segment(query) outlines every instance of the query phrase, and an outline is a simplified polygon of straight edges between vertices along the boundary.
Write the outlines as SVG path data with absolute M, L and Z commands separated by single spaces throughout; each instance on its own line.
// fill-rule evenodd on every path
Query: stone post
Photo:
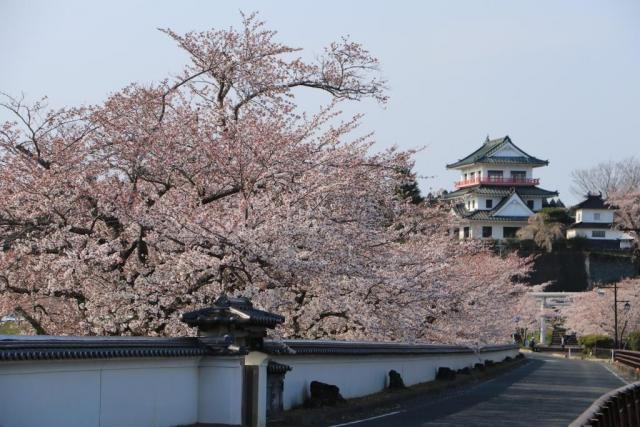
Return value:
M 539 341 L 540 345 L 545 345 L 546 343 L 546 327 L 544 310 L 545 306 L 545 299 L 543 296 L 541 299 L 541 305 L 540 326 L 540 337 Z

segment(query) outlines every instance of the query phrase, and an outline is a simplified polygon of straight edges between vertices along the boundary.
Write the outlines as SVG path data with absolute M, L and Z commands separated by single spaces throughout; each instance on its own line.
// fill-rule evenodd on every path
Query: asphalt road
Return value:
M 392 414 L 365 421 L 347 423 L 356 427 L 379 427 L 384 426 L 401 427 L 436 426 L 566 426 L 589 406 L 595 400 L 609 390 L 620 387 L 625 384 L 600 363 L 576 360 L 568 360 L 535 354 L 530 356 L 526 364 L 490 380 L 435 399 L 415 399 L 408 402 Z

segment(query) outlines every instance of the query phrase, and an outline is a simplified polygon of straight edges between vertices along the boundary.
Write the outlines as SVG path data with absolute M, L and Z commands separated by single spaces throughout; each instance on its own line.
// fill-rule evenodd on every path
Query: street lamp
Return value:
M 613 305 L 614 313 L 614 348 L 617 349 L 619 348 L 618 330 L 618 304 L 624 303 L 623 309 L 626 313 L 630 310 L 631 306 L 629 300 L 618 300 L 617 291 L 618 291 L 617 284 L 618 283 L 614 283 L 613 286 L 600 286 L 597 292 L 601 295 L 604 295 L 604 291 L 602 289 L 614 289 L 614 307 Z

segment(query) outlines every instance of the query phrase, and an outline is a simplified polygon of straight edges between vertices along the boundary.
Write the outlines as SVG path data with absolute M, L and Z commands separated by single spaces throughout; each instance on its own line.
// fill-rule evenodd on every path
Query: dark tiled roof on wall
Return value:
M 410 344 L 387 342 L 358 342 L 314 340 L 285 340 L 281 341 L 265 341 L 264 348 L 266 353 L 274 355 L 295 355 L 299 356 L 308 355 L 379 355 L 410 354 L 436 354 L 459 353 L 474 353 L 473 349 L 467 346 L 423 344 Z M 516 346 L 510 344 L 498 346 L 482 347 L 477 351 L 494 351 L 514 349 Z M 292 351 L 286 352 L 280 350 L 286 347 Z
M 231 298 L 222 295 L 214 304 L 213 306 L 185 313 L 182 316 L 182 321 L 193 327 L 205 328 L 217 325 L 242 324 L 249 326 L 262 326 L 268 328 L 273 328 L 279 324 L 283 323 L 285 319 L 283 316 L 254 308 L 252 304 L 248 299 L 243 297 Z
M 194 337 L 176 338 L 152 337 L 78 337 L 70 336 L 66 337 L 58 336 L 1 336 L 0 341 L 0 361 L 43 360 L 78 359 L 95 359 L 145 357 L 189 357 L 209 355 L 218 355 L 241 354 L 232 352 L 228 348 L 229 343 L 223 339 L 205 343 Z
M 615 209 L 615 207 L 609 204 L 603 199 L 601 195 L 593 195 L 589 194 L 585 200 L 578 204 L 572 207 L 573 210 L 580 209 Z

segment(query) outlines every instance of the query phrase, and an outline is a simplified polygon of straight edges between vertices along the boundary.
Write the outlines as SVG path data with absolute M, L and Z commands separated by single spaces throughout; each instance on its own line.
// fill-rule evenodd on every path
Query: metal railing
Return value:
M 615 350 L 613 356 L 614 361 L 615 361 L 635 369 L 640 369 L 640 352 L 635 351 L 619 350 Z
M 640 426 L 640 382 L 636 382 L 612 391 L 604 395 L 597 400 L 584 412 L 570 424 L 570 427 L 579 427 L 590 426 L 597 427 L 620 426 L 624 427 L 629 426 Z

